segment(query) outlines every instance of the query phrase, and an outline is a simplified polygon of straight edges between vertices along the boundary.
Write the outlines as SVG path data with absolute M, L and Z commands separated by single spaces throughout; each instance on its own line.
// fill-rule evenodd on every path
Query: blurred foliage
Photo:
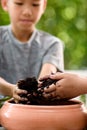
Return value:
M 87 0 L 48 0 L 48 3 L 47 8 L 45 13 L 38 24 L 37 27 L 42 30 L 46 31 L 60 38 L 64 41 L 65 46 L 64 55 L 65 65 L 65 69 L 87 69 L 87 33 Z M 8 13 L 3 12 L 1 8 L 0 11 L 0 25 L 4 25 L 9 23 L 9 18 L 7 14 Z
M 0 109 L 2 107 L 5 102 L 6 101 L 12 98 L 8 96 L 7 96 L 3 98 L 0 98 Z

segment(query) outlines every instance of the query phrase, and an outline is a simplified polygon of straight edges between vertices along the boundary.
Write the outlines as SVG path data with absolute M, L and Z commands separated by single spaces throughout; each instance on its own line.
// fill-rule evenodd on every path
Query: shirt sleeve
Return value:
M 44 56 L 43 60 L 43 64 L 46 63 L 50 63 L 56 66 L 57 68 L 57 70 L 64 71 L 64 54 L 63 53 L 64 49 L 64 45 L 62 41 L 58 41 L 57 43 L 57 41 L 51 45 Z

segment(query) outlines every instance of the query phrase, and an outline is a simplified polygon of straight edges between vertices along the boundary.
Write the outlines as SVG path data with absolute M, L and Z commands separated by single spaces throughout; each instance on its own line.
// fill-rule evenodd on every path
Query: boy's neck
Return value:
M 15 33 L 16 32 L 12 30 L 13 34 L 16 38 L 17 39 L 23 43 L 26 43 L 28 40 L 29 42 L 29 40 L 32 35 L 34 31 L 34 30 L 28 32 L 24 31 L 26 32 L 20 32 L 18 31 Z

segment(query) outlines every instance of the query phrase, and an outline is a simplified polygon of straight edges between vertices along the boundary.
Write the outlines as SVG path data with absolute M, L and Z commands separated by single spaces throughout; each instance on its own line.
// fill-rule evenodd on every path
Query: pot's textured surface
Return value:
M 6 129 L 7 130 L 83 130 L 85 128 L 86 124 L 86 112 L 84 110 L 83 104 L 77 101 L 74 101 L 73 99 L 73 103 L 72 105 L 68 105 L 50 106 L 44 106 L 30 105 L 26 105 L 14 104 L 7 102 L 5 103 L 1 109 L 1 123 Z

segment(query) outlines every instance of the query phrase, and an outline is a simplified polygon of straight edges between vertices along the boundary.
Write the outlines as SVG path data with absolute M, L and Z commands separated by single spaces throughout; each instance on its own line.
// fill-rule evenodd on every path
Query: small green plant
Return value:
M 0 99 L 0 108 L 3 106 L 4 102 L 10 99 L 11 97 L 6 96 L 6 97 Z

